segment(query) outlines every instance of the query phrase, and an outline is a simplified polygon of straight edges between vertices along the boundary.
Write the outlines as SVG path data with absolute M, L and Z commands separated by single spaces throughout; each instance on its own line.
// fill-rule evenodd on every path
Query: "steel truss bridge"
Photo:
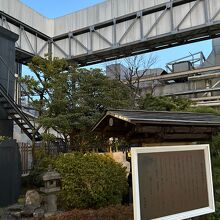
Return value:
M 78 63 L 83 66 L 98 63 L 162 49 L 213 38 L 220 36 L 220 0 L 114 0 L 108 0 L 102 3 L 86 9 L 55 19 L 49 19 L 41 15 L 24 5 L 18 0 L 0 0 L 0 25 L 18 34 L 20 39 L 16 42 L 16 56 L 17 62 L 24 63 L 28 61 L 33 55 L 38 55 L 43 56 L 47 53 L 51 53 L 56 57 L 64 58 Z

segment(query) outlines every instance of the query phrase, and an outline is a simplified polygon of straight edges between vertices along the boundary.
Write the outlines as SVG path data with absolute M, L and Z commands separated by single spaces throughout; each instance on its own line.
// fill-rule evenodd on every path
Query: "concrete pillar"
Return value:
M 14 98 L 14 85 L 15 79 L 14 81 L 15 69 L 15 43 L 18 39 L 18 35 L 2 27 L 0 27 L 0 82 L 3 87 L 7 90 L 9 95 Z M 0 135 L 6 136 L 13 137 L 13 123 L 10 119 L 9 121 L 7 113 L 4 109 L 0 103 Z

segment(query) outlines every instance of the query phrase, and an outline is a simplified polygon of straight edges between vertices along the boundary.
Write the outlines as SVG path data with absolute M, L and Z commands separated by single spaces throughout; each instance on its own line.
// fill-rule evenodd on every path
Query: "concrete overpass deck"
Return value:
M 53 19 L 46 18 L 23 4 L 18 0 L 0 0 L 0 25 L 20 35 L 16 44 L 17 60 L 19 62 L 25 63 L 31 56 L 36 55 L 44 56 L 45 53 L 53 53 L 53 56 L 68 59 L 83 65 L 93 64 L 137 54 L 144 53 L 203 40 L 220 36 L 220 0 L 152 0 L 148 1 L 142 0 L 107 0 L 102 3 L 65 16 Z

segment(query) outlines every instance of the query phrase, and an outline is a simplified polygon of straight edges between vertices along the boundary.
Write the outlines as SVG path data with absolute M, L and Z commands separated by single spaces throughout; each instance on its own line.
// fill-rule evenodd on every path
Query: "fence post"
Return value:
M 20 154 L 21 156 L 22 171 L 22 175 L 27 175 L 29 171 L 28 161 L 29 157 L 28 158 L 29 154 L 29 151 L 28 144 L 24 143 L 19 143 Z

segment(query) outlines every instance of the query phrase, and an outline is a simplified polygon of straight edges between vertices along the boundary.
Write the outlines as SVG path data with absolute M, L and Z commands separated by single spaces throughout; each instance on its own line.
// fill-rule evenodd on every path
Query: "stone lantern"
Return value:
M 54 170 L 53 171 L 51 166 L 52 165 L 50 165 L 47 172 L 43 174 L 42 178 L 44 182 L 44 187 L 41 187 L 40 190 L 42 192 L 45 194 L 46 194 L 45 199 L 45 207 L 47 215 L 53 215 L 57 210 L 57 198 L 56 193 L 60 191 L 60 187 L 58 184 L 61 178 L 60 174 Z

